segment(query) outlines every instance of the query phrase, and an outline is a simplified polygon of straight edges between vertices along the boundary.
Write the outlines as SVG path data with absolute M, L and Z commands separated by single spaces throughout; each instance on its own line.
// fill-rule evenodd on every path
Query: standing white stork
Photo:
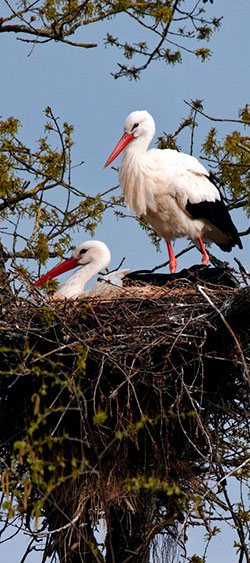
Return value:
M 125 148 L 119 173 L 121 189 L 130 210 L 135 212 L 138 216 L 143 215 L 159 235 L 165 239 L 168 249 L 170 264 L 170 272 L 175 274 L 177 263 L 170 240 L 182 237 L 188 237 L 201 247 L 202 255 L 202 263 L 206 265 L 209 261 L 209 257 L 205 249 L 202 239 L 215 243 L 224 251 L 229 252 L 236 244 L 242 249 L 241 241 L 220 193 L 204 166 L 195 157 L 170 149 L 156 149 L 146 150 L 155 133 L 155 124 L 153 118 L 146 110 L 132 112 L 125 120 L 123 135 L 107 161 L 104 167 L 108 166 L 120 153 Z
M 110 262 L 111 258 L 111 254 L 106 244 L 101 241 L 91 240 L 83 243 L 76 249 L 72 257 L 57 265 L 33 284 L 37 286 L 60 275 L 65 272 L 75 268 L 78 266 L 83 266 L 77 270 L 66 279 L 59 288 L 57 292 L 53 295 L 53 299 L 61 300 L 62 299 L 76 299 L 82 296 L 96 296 L 105 297 L 120 292 L 122 287 L 122 279 L 130 270 L 123 270 L 115 271 L 103 276 L 101 282 L 97 282 L 94 287 L 89 290 L 84 291 L 85 284 L 96 274 L 99 273 L 102 269 L 106 269 Z

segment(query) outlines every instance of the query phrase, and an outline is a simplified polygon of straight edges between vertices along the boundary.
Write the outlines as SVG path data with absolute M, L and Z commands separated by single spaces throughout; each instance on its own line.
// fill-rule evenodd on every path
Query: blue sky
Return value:
M 109 73 L 116 70 L 116 63 L 121 60 L 121 53 L 114 48 L 103 49 L 103 38 L 107 30 L 116 35 L 120 34 L 126 41 L 143 39 L 145 34 L 123 16 L 115 22 L 86 28 L 78 33 L 78 39 L 84 41 L 98 41 L 98 49 L 88 50 L 55 44 L 37 46 L 29 57 L 31 46 L 16 40 L 16 36 L 0 34 L 1 46 L 1 68 L 0 113 L 4 120 L 12 114 L 22 122 L 22 138 L 27 144 L 31 144 L 42 135 L 42 128 L 45 121 L 43 110 L 49 105 L 56 116 L 75 125 L 73 161 L 77 163 L 84 160 L 85 164 L 74 170 L 73 182 L 81 191 L 94 195 L 118 184 L 117 173 L 110 168 L 103 170 L 103 165 L 123 132 L 123 123 L 126 116 L 135 109 L 147 109 L 155 118 L 158 135 L 176 129 L 182 117 L 187 116 L 188 110 L 183 101 L 198 98 L 204 100 L 206 113 L 216 117 L 237 118 L 238 108 L 250 102 L 249 86 L 250 70 L 249 62 L 250 46 L 249 24 L 250 18 L 250 0 L 216 0 L 210 10 L 218 16 L 224 15 L 222 27 L 213 37 L 208 46 L 213 50 L 213 57 L 202 65 L 191 55 L 183 54 L 183 64 L 173 68 L 162 63 L 154 63 L 142 76 L 139 82 L 131 82 L 123 78 L 115 81 Z M 118 221 L 108 214 L 96 231 L 96 238 L 107 242 L 112 254 L 112 267 L 116 267 L 122 258 L 126 258 L 123 267 L 134 269 L 149 268 L 168 259 L 164 242 L 161 246 L 162 253 L 158 253 L 133 219 Z M 235 555 L 230 546 L 230 538 L 223 536 L 208 553 L 208 563 L 234 563 Z M 250 260 L 248 252 L 249 239 L 243 238 L 244 251 L 234 248 L 230 255 L 223 253 L 213 245 L 211 251 L 220 258 L 234 263 L 233 259 L 236 255 L 249 270 Z M 21 555 L 17 539 L 11 548 L 9 543 L 0 547 L 3 562 L 19 563 Z M 194 154 L 199 157 L 200 145 L 212 123 L 201 117 L 195 139 Z M 201 256 L 196 249 L 179 259 L 178 269 L 200 262 Z M 246 228 L 248 220 L 242 212 L 236 211 L 231 213 L 239 231 Z M 183 152 L 189 152 L 189 137 L 184 134 L 179 139 Z M 217 124 L 217 129 L 222 137 L 234 127 L 229 124 Z M 74 242 L 76 246 L 87 238 L 84 232 L 75 234 Z M 186 246 L 186 240 L 175 243 L 175 253 Z M 32 555 L 28 562 L 35 563 L 41 558 Z M 8 245 L 8 238 L 3 241 Z M 193 5 L 191 0 L 187 3 Z

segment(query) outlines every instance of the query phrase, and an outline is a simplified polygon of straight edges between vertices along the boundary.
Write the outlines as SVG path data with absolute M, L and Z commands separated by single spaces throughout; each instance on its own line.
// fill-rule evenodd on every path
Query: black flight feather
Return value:
M 186 206 L 186 211 L 190 214 L 193 219 L 205 219 L 215 226 L 229 238 L 228 242 L 217 244 L 223 251 L 229 251 L 237 244 L 241 250 L 242 248 L 242 244 L 237 230 L 232 220 L 222 197 L 218 189 L 221 199 L 222 200 L 208 201 L 202 201 L 198 203 L 191 203 L 188 199 Z M 209 178 L 212 183 L 216 183 L 210 178 Z

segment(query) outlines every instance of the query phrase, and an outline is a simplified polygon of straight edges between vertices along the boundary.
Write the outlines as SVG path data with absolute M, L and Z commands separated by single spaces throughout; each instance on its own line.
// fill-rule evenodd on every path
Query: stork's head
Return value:
M 148 145 L 155 133 L 155 124 L 153 119 L 151 115 L 145 110 L 138 110 L 133 112 L 125 119 L 124 128 L 124 133 L 120 140 L 105 164 L 104 168 L 108 166 L 120 153 L 129 143 L 133 142 L 137 142 L 141 141 L 142 146 L 146 149 Z
M 41 285 L 41 284 L 58 276 L 65 272 L 75 268 L 80 265 L 83 266 L 87 266 L 89 264 L 96 265 L 96 272 L 100 271 L 108 266 L 110 262 L 111 258 L 111 254 L 106 244 L 101 241 L 94 240 L 90 240 L 85 242 L 78 246 L 71 257 L 56 266 L 34 283 L 35 286 Z
M 138 110 L 131 113 L 125 120 L 124 127 L 124 131 L 128 134 L 132 134 L 133 138 L 142 137 L 148 138 L 151 140 L 155 132 L 155 123 L 152 116 L 145 110 Z
M 107 268 L 110 262 L 111 258 L 111 254 L 106 244 L 101 241 L 94 240 L 90 240 L 83 243 L 77 247 L 73 254 L 72 258 L 76 260 L 78 264 L 83 266 L 87 264 L 96 262 L 96 263 L 100 264 L 100 270 Z

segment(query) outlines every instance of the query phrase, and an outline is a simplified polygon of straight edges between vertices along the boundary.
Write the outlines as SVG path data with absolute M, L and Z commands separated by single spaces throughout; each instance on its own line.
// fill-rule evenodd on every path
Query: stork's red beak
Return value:
M 45 282 L 54 278 L 65 272 L 78 266 L 78 261 L 76 258 L 72 257 L 57 265 L 33 284 L 36 286 L 40 285 Z
M 132 140 L 133 138 L 133 133 L 129 133 L 131 134 L 125 132 L 118 143 L 110 156 L 104 166 L 104 168 L 108 166 L 120 153 Z

